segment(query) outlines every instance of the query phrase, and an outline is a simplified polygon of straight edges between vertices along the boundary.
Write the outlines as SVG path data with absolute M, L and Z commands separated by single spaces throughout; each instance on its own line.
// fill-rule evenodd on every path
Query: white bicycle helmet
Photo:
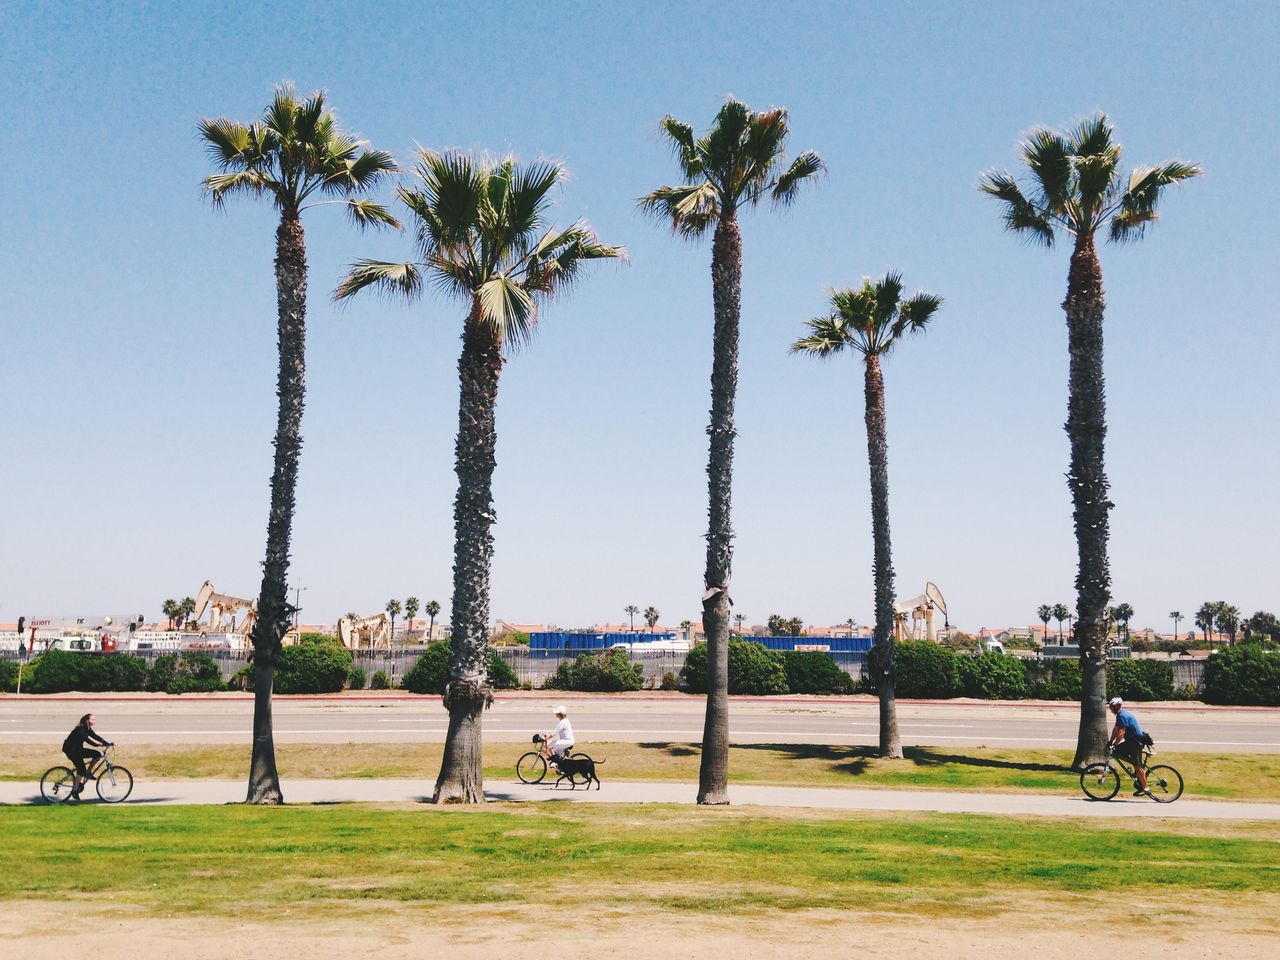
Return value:
M 1108 706 L 1117 707 L 1122 706 L 1124 702 L 1122 698 L 1117 696 L 1112 698 L 1108 702 Z

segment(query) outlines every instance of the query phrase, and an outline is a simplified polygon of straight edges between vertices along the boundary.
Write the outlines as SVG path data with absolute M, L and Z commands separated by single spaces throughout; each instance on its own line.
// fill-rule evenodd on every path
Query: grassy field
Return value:
M 272 909 L 375 910 L 382 904 L 533 906 L 546 893 L 549 876 L 580 905 L 627 903 L 693 913 L 836 908 L 972 913 L 992 896 L 1081 893 L 1182 898 L 1202 892 L 1268 896 L 1280 892 L 1280 824 L 1189 824 L 1149 830 L 1089 824 L 948 815 L 823 815 L 660 808 L 491 806 L 473 809 L 378 806 L 285 807 L 13 808 L 0 810 L 0 900 L 86 899 L 150 911 L 202 912 L 270 901 Z
M 1075 792 L 1079 786 L 1069 767 L 1072 752 L 1055 750 L 907 747 L 905 761 L 880 761 L 869 747 L 812 745 L 754 745 L 732 747 L 731 780 L 742 783 L 993 791 Z M 277 749 L 281 777 L 300 779 L 355 778 L 403 778 L 434 779 L 440 764 L 441 744 L 278 744 Z M 1275 801 L 1280 795 L 1280 755 L 1191 753 L 1157 757 L 1178 767 L 1187 782 L 1187 797 Z M 135 746 L 121 748 L 117 758 L 140 778 L 239 778 L 247 774 L 247 746 L 190 747 Z M 694 744 L 591 743 L 589 753 L 608 760 L 599 770 L 603 780 L 696 781 L 700 749 Z M 58 751 L 43 746 L 13 745 L 0 758 L 0 779 L 35 781 L 45 769 L 60 761 Z M 490 743 L 485 746 L 486 778 L 496 782 L 514 779 L 514 761 L 530 745 Z

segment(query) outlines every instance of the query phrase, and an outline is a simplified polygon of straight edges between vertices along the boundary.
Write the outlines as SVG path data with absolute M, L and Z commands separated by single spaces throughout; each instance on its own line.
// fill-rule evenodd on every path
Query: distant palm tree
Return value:
M 166 599 L 162 605 L 162 613 L 167 618 L 170 630 L 174 629 L 175 620 L 180 615 L 181 605 L 177 600 L 171 599 Z
M 633 604 L 629 604 L 624 608 L 624 612 L 630 617 L 630 630 L 634 633 L 634 616 L 640 612 L 640 608 Z
M 1240 621 L 1240 611 L 1236 606 L 1229 604 L 1224 601 L 1219 601 L 1216 605 L 1215 619 L 1219 631 L 1228 634 L 1228 643 L 1234 645 Z
M 643 616 L 650 630 L 654 629 L 660 617 L 660 613 L 657 608 L 651 605 L 645 609 Z
M 1127 646 L 1130 640 L 1129 623 L 1135 612 L 1133 607 L 1127 603 L 1122 603 L 1111 608 L 1111 613 L 1114 620 L 1123 630 L 1122 636 Z
M 744 614 L 740 613 L 736 613 L 733 618 L 737 627 L 738 636 L 743 636 L 743 624 L 746 618 Z
M 407 623 L 407 629 L 412 631 L 413 621 L 420 607 L 420 600 L 415 596 L 409 596 L 405 601 L 405 615 Z
M 1217 613 L 1217 603 L 1209 601 L 1202 604 L 1195 614 L 1194 622 L 1202 629 L 1206 641 L 1212 642 L 1212 633 Z
M 690 629 L 692 626 L 692 622 L 686 619 L 681 621 L 680 626 L 686 640 L 691 640 L 690 633 Z
M 342 204 L 357 226 L 400 225 L 381 205 L 352 195 L 368 190 L 395 168 L 389 152 L 366 150 L 364 143 L 340 129 L 321 92 L 300 100 L 292 86 L 280 85 L 260 121 L 245 124 L 222 117 L 199 121 L 199 133 L 218 172 L 205 178 L 203 184 L 216 209 L 230 197 L 243 194 L 270 198 L 279 214 L 276 242 L 276 264 L 279 366 L 277 384 L 278 407 L 265 564 L 252 634 L 255 702 L 252 751 L 247 803 L 283 803 L 275 759 L 271 706 L 274 673 L 291 612 L 287 596 L 289 553 L 301 440 L 300 429 L 305 395 L 305 332 L 307 261 L 301 213 L 324 203 Z
M 1065 302 L 1070 357 L 1068 434 L 1072 450 L 1067 482 L 1072 494 L 1078 552 L 1076 641 L 1079 647 L 1082 682 L 1080 723 L 1074 765 L 1079 767 L 1103 757 L 1108 737 L 1105 680 L 1107 645 L 1105 617 L 1110 596 L 1110 575 L 1107 551 L 1110 502 L 1104 460 L 1106 424 L 1103 361 L 1103 317 L 1105 305 L 1101 268 L 1095 245 L 1095 232 L 1106 227 L 1113 242 L 1136 241 L 1157 217 L 1158 204 L 1166 187 L 1200 175 L 1199 167 L 1177 160 L 1133 170 L 1125 181 L 1120 172 L 1121 147 L 1113 138 L 1113 127 L 1105 115 L 1099 113 L 1065 134 L 1037 127 L 1020 147 L 1032 177 L 1028 194 L 1009 173 L 991 171 L 982 176 L 979 188 L 1001 202 L 1006 229 L 1049 248 L 1061 232 L 1069 236 L 1073 245 Z
M 1060 603 L 1053 605 L 1052 612 L 1053 618 L 1058 622 L 1058 634 L 1059 646 L 1063 643 L 1062 625 L 1064 621 L 1070 618 L 1071 613 L 1069 608 L 1065 604 Z
M 178 607 L 179 615 L 179 622 L 178 626 L 181 630 L 189 621 L 196 608 L 196 602 L 194 598 L 188 596 L 183 598 Z
M 399 600 L 393 598 L 388 601 L 384 609 L 389 614 L 391 626 L 390 635 L 392 644 L 394 644 L 395 632 L 395 622 L 396 618 L 401 612 L 401 604 Z
M 359 619 L 359 615 L 353 611 L 348 611 L 345 615 L 345 619 L 353 621 Z
M 882 757 L 901 758 L 903 754 L 896 716 L 894 645 L 894 590 L 890 532 L 888 468 L 884 388 L 880 362 L 908 335 L 923 332 L 942 303 L 938 296 L 921 291 L 904 300 L 901 274 L 891 272 L 876 283 L 867 278 L 860 289 L 835 289 L 830 295 L 831 311 L 808 322 L 809 334 L 796 342 L 790 350 L 826 358 L 847 349 L 861 355 L 864 367 L 865 421 L 870 472 L 871 509 L 873 526 L 873 573 L 875 585 L 875 645 L 879 651 L 877 684 L 880 704 L 879 751 Z
M 1048 604 L 1041 604 L 1037 609 L 1037 617 L 1043 622 L 1045 629 L 1045 636 L 1044 638 L 1047 642 L 1048 629 L 1048 625 L 1053 616 L 1054 609 L 1052 605 Z
M 1178 627 L 1179 623 L 1184 617 L 1179 610 L 1169 612 L 1169 617 L 1174 624 L 1175 628 L 1174 644 L 1176 645 L 1178 640 Z
M 444 703 L 451 717 L 433 801 L 483 803 L 480 717 L 493 698 L 489 675 L 489 614 L 494 512 L 492 489 L 497 436 L 495 413 L 499 380 L 506 353 L 531 341 L 538 319 L 538 301 L 566 292 L 591 260 L 624 258 L 623 248 L 604 245 L 584 221 L 562 229 L 547 222 L 552 192 L 567 176 L 560 165 L 541 161 L 521 166 L 512 157 L 497 162 L 454 152 L 440 154 L 420 149 L 412 183 L 397 193 L 414 218 L 420 261 L 403 263 L 358 261 L 334 295 L 341 300 L 369 287 L 412 299 L 420 294 L 427 278 L 466 304 L 459 372 L 459 429 L 455 447 L 456 497 L 451 649 Z
M 818 154 L 805 151 L 783 169 L 789 126 L 787 112 L 779 107 L 758 113 L 730 97 L 717 115 L 708 134 L 696 139 L 691 127 L 669 115 L 661 125 L 674 151 L 683 183 L 659 188 L 640 200 L 641 209 L 668 221 L 676 233 L 690 240 L 714 231 L 711 268 L 714 320 L 709 459 L 708 468 L 709 518 L 702 618 L 708 646 L 708 694 L 702 746 L 698 800 L 699 804 L 728 804 L 728 644 L 732 550 L 731 502 L 735 404 L 737 388 L 742 256 L 738 209 L 754 206 L 768 196 L 777 207 L 791 204 L 802 185 L 826 168 Z
M 441 610 L 441 605 L 436 600 L 431 600 L 424 606 L 424 611 L 430 619 L 429 627 L 427 635 L 428 643 L 434 638 L 434 622 Z

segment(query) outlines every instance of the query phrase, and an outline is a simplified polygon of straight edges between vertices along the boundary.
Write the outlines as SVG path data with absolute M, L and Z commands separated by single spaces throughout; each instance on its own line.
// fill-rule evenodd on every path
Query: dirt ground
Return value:
M 676 913 L 618 907 L 589 914 L 569 908 L 552 908 L 535 916 L 533 908 L 492 906 L 436 908 L 378 903 L 363 909 L 317 910 L 267 921 L 246 919 L 258 906 L 246 903 L 243 917 L 155 917 L 100 901 L 55 904 L 33 901 L 0 903 L 0 926 L 15 957 L 87 955 L 99 960 L 276 960 L 283 956 L 359 956 L 381 960 L 420 960 L 424 955 L 476 960 L 528 953 L 634 960 L 701 959 L 717 954 L 761 960 L 874 957 L 889 960 L 984 960 L 1012 957 L 1040 960 L 1079 960 L 1082 949 L 1120 954 L 1172 949 L 1182 959 L 1230 957 L 1237 960 L 1273 959 L 1280 931 L 1280 897 L 1209 895 L 1182 904 L 1138 903 L 1141 918 L 1134 920 L 1134 903 L 1070 894 L 1052 898 L 983 905 L 976 915 L 959 915 L 951 908 L 907 915 L 823 910 L 749 916 Z M 547 897 L 572 901 L 572 891 L 556 890 L 549 878 Z

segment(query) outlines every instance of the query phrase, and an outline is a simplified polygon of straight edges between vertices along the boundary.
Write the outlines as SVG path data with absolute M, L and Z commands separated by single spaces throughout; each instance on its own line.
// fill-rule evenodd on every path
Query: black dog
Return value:
M 597 761 L 584 754 L 576 754 L 571 757 L 559 757 L 552 761 L 559 776 L 555 784 L 557 789 L 561 780 L 569 779 L 572 789 L 576 789 L 578 776 L 584 778 L 588 791 L 593 780 L 596 784 L 598 791 L 601 786 L 600 781 L 596 773 L 596 764 L 604 764 L 604 760 Z

